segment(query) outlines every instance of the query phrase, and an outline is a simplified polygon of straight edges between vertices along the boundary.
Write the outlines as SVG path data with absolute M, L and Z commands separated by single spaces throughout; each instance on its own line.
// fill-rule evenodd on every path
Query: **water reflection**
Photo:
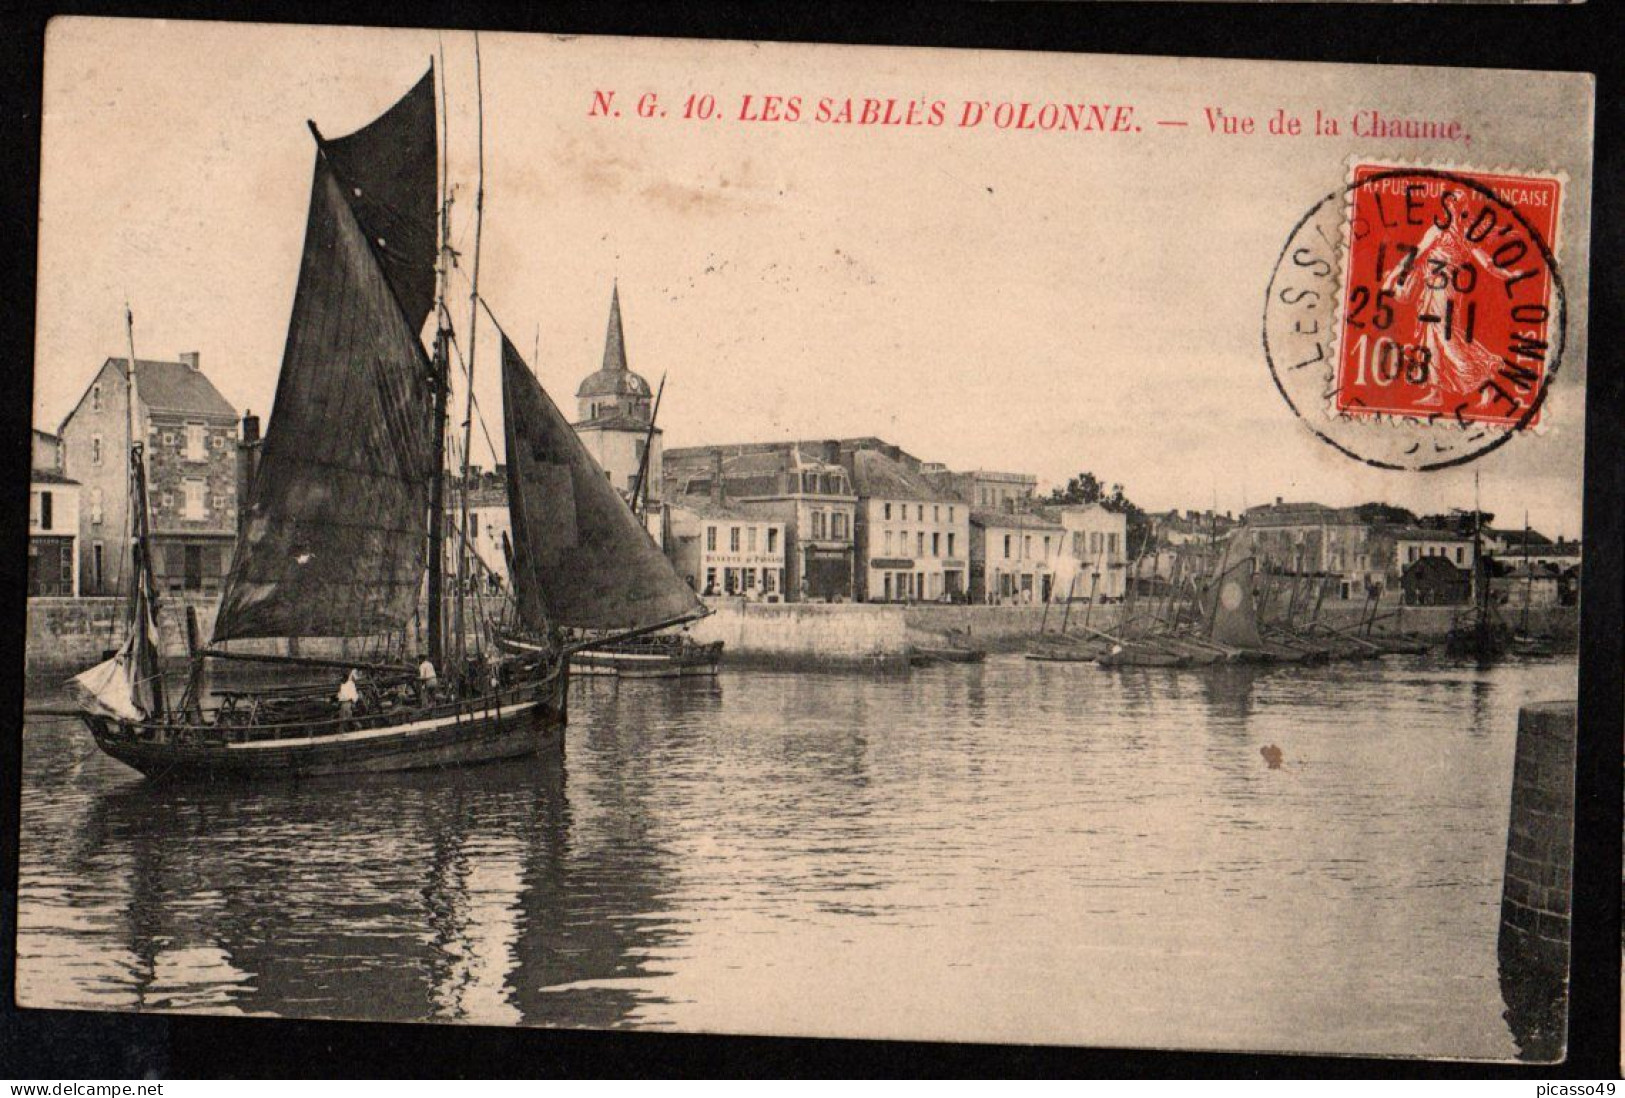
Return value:
M 996 657 L 983 664 L 926 668 L 907 678 L 750 672 L 679 683 L 584 682 L 575 689 L 564 755 L 463 771 L 245 789 L 152 785 L 95 752 L 77 725 L 32 723 L 25 734 L 19 990 L 25 1002 L 72 1006 L 530 1024 L 1498 1057 L 1539 1054 L 1555 1017 L 1526 986 L 1507 984 L 1494 959 L 1516 705 L 1573 691 L 1573 665 L 1511 665 L 1485 670 L 1412 659 L 1325 668 L 1101 669 Z M 1282 767 L 1267 767 L 1262 747 L 1279 747 Z

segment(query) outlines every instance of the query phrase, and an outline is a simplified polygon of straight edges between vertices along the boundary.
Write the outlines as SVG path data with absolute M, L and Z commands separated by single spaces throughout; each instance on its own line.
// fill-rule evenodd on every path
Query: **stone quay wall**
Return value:
M 696 642 L 724 641 L 724 662 L 792 667 L 849 666 L 882 669 L 906 667 L 907 637 L 903 607 L 877 604 L 747 603 L 737 599 L 706 600 L 715 613 L 690 627 Z
M 1089 628 L 1110 632 L 1121 621 L 1122 604 L 1072 605 L 1029 606 L 837 603 L 748 603 L 738 599 L 709 600 L 716 613 L 692 627 L 697 640 L 724 640 L 727 662 L 866 666 L 904 660 L 907 646 L 942 644 L 950 634 L 967 634 L 972 643 L 992 651 L 1019 651 L 1041 632 L 1086 635 Z M 40 673 L 87 668 L 123 641 L 123 599 L 109 598 L 30 598 L 25 669 Z M 166 658 L 185 657 L 185 606 L 195 609 L 204 639 L 212 632 L 216 603 L 211 598 L 168 596 L 159 619 Z M 233 642 L 233 650 L 278 655 L 296 654 L 339 659 L 364 655 L 368 642 L 335 640 L 304 641 L 293 649 L 283 640 Z M 1379 629 L 1395 629 L 1433 640 L 1444 638 L 1458 607 L 1406 607 L 1398 619 L 1386 616 Z M 1578 611 L 1573 607 L 1548 607 L 1531 611 L 1530 630 L 1565 637 L 1577 636 Z M 1353 628 L 1360 622 L 1364 604 L 1354 601 L 1323 604 L 1320 619 L 1335 628 Z M 483 613 L 476 600 L 470 600 L 467 616 L 472 625 Z

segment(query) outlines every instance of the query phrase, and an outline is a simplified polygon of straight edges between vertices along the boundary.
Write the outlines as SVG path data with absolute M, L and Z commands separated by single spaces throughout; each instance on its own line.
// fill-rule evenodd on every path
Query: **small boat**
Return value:
M 924 647 L 910 646 L 908 654 L 909 663 L 914 666 L 926 666 L 937 663 L 957 663 L 966 664 L 983 662 L 987 654 L 984 649 L 950 646 L 938 646 Z
M 1133 642 L 1114 646 L 1095 660 L 1099 666 L 1109 668 L 1132 667 L 1183 668 L 1192 666 L 1192 659 L 1185 654 L 1144 644 Z
M 443 194 L 436 214 L 438 148 L 433 67 L 410 92 L 374 122 L 345 138 L 326 139 L 311 125 L 317 146 L 302 260 L 275 403 L 208 648 L 187 618 L 190 676 L 180 700 L 171 704 L 158 659 L 159 596 L 151 562 L 146 462 L 132 394 L 130 410 L 131 587 L 125 643 L 112 657 L 74 679 L 83 719 L 102 751 L 151 777 L 252 780 L 447 767 L 527 755 L 562 744 L 572 646 L 564 629 L 598 629 L 601 642 L 625 640 L 700 617 L 707 611 L 644 532 L 505 334 L 501 350 L 516 612 L 531 641 L 521 650 L 489 652 L 468 643 L 459 583 L 454 645 L 446 652 L 441 591 L 450 323 L 444 290 L 450 256 Z M 203 701 L 207 660 L 248 660 L 300 681 Z M 235 641 L 340 639 L 371 648 L 366 660 L 255 654 L 226 647 Z M 413 660 L 406 640 L 428 581 L 428 660 Z M 419 337 L 432 309 L 439 319 L 432 359 Z M 128 315 L 131 393 L 136 382 L 133 317 Z M 472 372 L 475 330 L 472 317 L 465 348 Z M 478 300 L 478 233 L 476 224 L 473 302 Z M 469 481 L 465 441 L 461 483 Z
M 574 674 L 589 676 L 614 676 L 624 678 L 673 678 L 716 675 L 725 642 L 698 643 L 686 634 L 661 633 L 627 641 L 611 642 L 601 647 L 588 645 L 573 655 L 571 664 Z

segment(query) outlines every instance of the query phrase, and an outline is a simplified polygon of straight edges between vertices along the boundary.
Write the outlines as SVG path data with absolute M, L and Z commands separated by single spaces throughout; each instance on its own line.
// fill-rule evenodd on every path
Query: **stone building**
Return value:
M 974 509 L 970 514 L 969 590 L 972 603 L 1031 604 L 1067 597 L 1064 590 L 1057 591 L 1056 577 L 1069 545 L 1065 527 L 1041 514 L 1022 511 L 1012 513 Z
M 217 593 L 229 566 L 237 532 L 240 464 L 237 413 L 201 371 L 198 353 L 190 351 L 175 361 L 139 360 L 136 367 L 137 423 L 145 442 L 154 570 L 160 591 Z M 87 595 L 125 594 L 129 578 L 129 431 L 126 359 L 108 358 L 60 428 L 63 472 L 82 485 L 78 544 L 80 593 Z
M 783 522 L 700 497 L 670 507 L 671 555 L 676 570 L 703 596 L 737 596 L 764 601 L 783 601 L 785 596 L 785 531 Z
M 1027 473 L 980 470 L 958 472 L 927 466 L 922 470 L 941 491 L 969 505 L 974 512 L 1010 514 L 1030 510 L 1035 500 L 1037 477 Z
M 663 477 L 661 431 L 656 426 L 651 433 L 653 394 L 645 378 L 629 370 L 617 284 L 613 289 L 602 366 L 583 380 L 577 390 L 578 420 L 573 429 L 615 487 L 629 502 L 648 449 L 648 467 L 645 476 L 643 504 L 655 500 Z
M 1286 503 L 1279 496 L 1274 503 L 1248 508 L 1243 517 L 1244 533 L 1259 564 L 1268 570 L 1297 575 L 1335 576 L 1339 583 L 1337 598 L 1362 598 L 1368 589 L 1379 588 L 1397 579 L 1388 545 L 1372 538 L 1373 527 L 1352 508 L 1339 509 L 1312 502 Z
M 855 596 L 855 512 L 858 500 L 846 468 L 842 465 L 840 443 L 831 441 L 678 448 L 666 454 L 665 498 L 675 507 L 697 499 L 710 499 L 739 509 L 742 513 L 777 520 L 784 528 L 785 596 L 792 601 L 848 601 Z
M 79 595 L 77 542 L 79 531 L 79 510 L 80 486 L 53 467 L 36 467 L 31 470 L 29 509 L 29 538 L 27 554 L 27 593 L 29 597 L 42 596 L 71 597 Z
M 960 600 L 967 597 L 970 542 L 970 506 L 939 491 L 895 445 L 880 449 L 859 449 L 843 453 L 857 496 L 855 543 L 857 558 L 857 598 L 870 602 Z

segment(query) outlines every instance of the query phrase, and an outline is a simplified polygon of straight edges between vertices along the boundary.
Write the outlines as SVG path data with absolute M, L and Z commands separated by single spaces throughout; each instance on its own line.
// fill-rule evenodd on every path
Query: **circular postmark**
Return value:
M 1535 426 L 1562 359 L 1567 301 L 1554 253 L 1563 180 L 1545 176 L 1355 165 L 1349 184 L 1317 201 L 1294 227 L 1271 274 L 1263 318 L 1263 344 L 1273 380 L 1289 407 L 1315 436 L 1349 457 L 1383 469 L 1422 471 L 1447 468 L 1475 460 Z

